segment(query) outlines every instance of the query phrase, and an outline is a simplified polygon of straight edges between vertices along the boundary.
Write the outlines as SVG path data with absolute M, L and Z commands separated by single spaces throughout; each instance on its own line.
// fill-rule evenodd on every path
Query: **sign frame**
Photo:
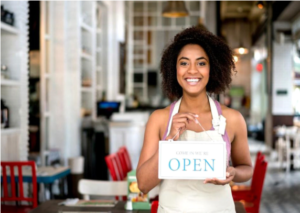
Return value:
M 174 141 L 170 140 L 172 141 L 159 141 L 159 146 L 158 167 L 158 178 L 161 179 L 172 179 L 193 180 L 204 180 L 207 178 L 216 178 L 220 180 L 224 180 L 226 179 L 227 157 L 226 143 L 223 141 Z M 169 176 L 165 175 L 162 171 L 161 159 L 162 159 L 163 152 L 162 150 L 166 147 L 162 148 L 162 146 L 171 146 L 175 144 L 178 145 L 182 145 L 186 147 L 190 145 L 191 148 L 196 146 L 200 147 L 213 145 L 214 146 L 220 146 L 221 151 L 224 155 L 219 158 L 224 160 L 222 164 L 221 162 L 222 168 L 218 171 L 222 170 L 221 175 L 213 177 L 212 176 L 202 175 L 198 173 L 194 176 L 195 175 L 189 176 L 179 176 L 177 173 L 173 176 Z

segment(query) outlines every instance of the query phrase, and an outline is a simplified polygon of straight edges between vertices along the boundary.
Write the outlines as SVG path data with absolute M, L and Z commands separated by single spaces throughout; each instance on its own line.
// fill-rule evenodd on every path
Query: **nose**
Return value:
M 188 70 L 188 73 L 193 74 L 197 73 L 198 71 L 195 63 L 191 63 L 191 65 Z

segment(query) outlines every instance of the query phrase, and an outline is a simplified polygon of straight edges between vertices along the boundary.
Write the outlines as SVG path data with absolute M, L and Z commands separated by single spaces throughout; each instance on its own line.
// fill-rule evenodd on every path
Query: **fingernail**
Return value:
M 196 114 L 193 116 L 198 117 L 200 117 Z
M 200 123 L 199 122 L 196 118 L 195 121 L 196 123 Z
M 227 171 L 226 176 L 228 177 L 230 175 Z

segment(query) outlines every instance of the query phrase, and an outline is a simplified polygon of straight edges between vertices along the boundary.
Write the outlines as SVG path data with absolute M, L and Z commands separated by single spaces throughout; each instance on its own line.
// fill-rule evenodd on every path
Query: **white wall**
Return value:
M 79 92 L 80 81 L 78 72 L 79 68 L 78 57 L 78 53 L 79 47 L 77 30 L 79 29 L 77 16 L 79 14 L 73 11 L 78 10 L 78 2 L 56 1 L 58 2 L 54 2 L 54 40 L 53 44 L 54 46 L 53 73 L 50 80 L 51 86 L 50 100 L 49 104 L 51 115 L 50 120 L 49 149 L 58 149 L 65 165 L 68 158 L 80 155 L 80 127 L 81 123 L 80 112 L 80 96 Z
M 110 100 L 114 100 L 119 93 L 119 85 L 120 85 L 119 81 L 120 63 L 119 46 L 119 42 L 124 42 L 125 38 L 125 5 L 124 1 L 103 1 L 103 2 L 107 9 L 107 45 L 107 77 L 106 81 L 107 85 L 106 89 L 107 99 Z
M 51 114 L 49 126 L 50 125 L 49 143 L 48 149 L 58 149 L 65 165 L 68 158 L 81 155 L 81 125 L 80 108 L 81 104 L 80 97 L 80 85 L 81 85 L 79 61 L 78 55 L 80 47 L 79 34 L 79 26 L 80 22 L 79 17 L 79 2 L 73 1 L 54 1 L 54 18 L 53 22 L 54 28 L 54 55 L 53 72 L 50 83 L 51 92 L 50 109 Z M 104 83 L 105 81 L 104 89 L 107 93 L 107 100 L 114 100 L 119 92 L 119 42 L 124 42 L 125 33 L 124 10 L 124 2 L 120 1 L 106 1 L 102 3 L 105 5 L 107 15 L 106 26 L 104 26 L 107 40 L 106 47 L 107 52 L 103 56 L 106 62 L 105 76 Z
M 292 43 L 288 43 L 280 44 L 273 41 L 273 57 L 272 61 L 273 73 L 273 86 L 272 90 L 273 94 L 273 102 L 272 111 L 273 115 L 289 115 L 293 114 L 292 101 L 292 93 L 293 89 L 292 84 Z M 277 95 L 276 92 L 278 90 L 286 90 L 288 95 Z

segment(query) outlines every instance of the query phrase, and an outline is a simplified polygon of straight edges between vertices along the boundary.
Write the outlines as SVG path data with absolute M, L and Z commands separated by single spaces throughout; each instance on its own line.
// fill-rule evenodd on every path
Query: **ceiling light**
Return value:
M 257 3 L 257 7 L 260 9 L 263 9 L 264 7 L 264 5 L 262 1 L 258 1 Z
M 243 46 L 242 33 L 241 22 L 239 22 L 238 25 L 239 31 L 238 29 L 239 33 L 240 34 L 236 33 L 239 35 L 239 45 L 238 47 L 234 49 L 234 53 L 237 54 L 241 55 L 248 54 L 248 52 L 249 52 L 247 48 Z
M 249 52 L 248 49 L 242 46 L 239 47 L 234 49 L 234 52 L 237 54 L 243 55 L 248 53 Z
M 175 18 L 180 17 L 184 17 L 189 15 L 185 5 L 184 1 L 168 1 L 168 2 L 166 6 L 163 10 L 162 14 L 164 17 Z
M 235 63 L 239 62 L 238 61 L 238 57 L 234 55 L 233 58 Z

